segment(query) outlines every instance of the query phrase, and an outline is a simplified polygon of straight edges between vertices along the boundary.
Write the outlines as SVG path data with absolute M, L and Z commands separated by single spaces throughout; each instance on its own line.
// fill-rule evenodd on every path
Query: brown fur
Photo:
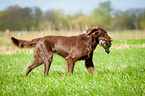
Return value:
M 76 61 L 81 60 L 85 60 L 85 65 L 88 71 L 91 72 L 95 71 L 95 68 L 92 60 L 93 56 L 93 52 L 96 47 L 98 44 L 100 39 L 102 39 L 102 38 L 110 42 L 112 41 L 111 37 L 109 37 L 106 30 L 100 27 L 92 27 L 87 30 L 86 34 L 81 34 L 77 36 L 72 36 L 68 37 L 64 36 L 46 36 L 41 38 L 37 38 L 29 41 L 23 40 L 19 40 L 13 37 L 11 37 L 12 42 L 17 46 L 21 48 L 28 48 L 35 47 L 34 56 L 35 54 L 35 59 L 33 63 L 29 66 L 26 72 L 26 75 L 28 75 L 31 70 L 40 65 L 44 63 L 44 74 L 45 76 L 48 75 L 53 56 L 53 53 L 56 53 L 60 55 L 67 60 L 67 72 L 69 73 L 73 73 L 74 66 Z

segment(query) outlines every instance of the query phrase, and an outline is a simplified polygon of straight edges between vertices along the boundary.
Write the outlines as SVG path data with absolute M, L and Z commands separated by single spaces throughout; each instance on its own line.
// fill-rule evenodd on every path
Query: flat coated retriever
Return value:
M 29 41 L 24 40 L 20 40 L 13 37 L 11 37 L 12 43 L 21 48 L 28 48 L 35 47 L 34 54 L 35 59 L 31 65 L 28 68 L 26 72 L 26 75 L 28 75 L 30 71 L 36 67 L 42 64 L 44 64 L 44 76 L 48 75 L 50 67 L 53 57 L 53 53 L 56 53 L 60 55 L 67 60 L 67 72 L 69 73 L 73 73 L 74 66 L 76 61 L 81 60 L 85 60 L 85 65 L 88 71 L 92 73 L 93 71 L 94 73 L 95 69 L 92 59 L 93 59 L 93 52 L 98 44 L 100 40 L 104 40 L 111 45 L 112 38 L 108 35 L 106 30 L 104 28 L 98 27 L 92 27 L 87 29 L 86 33 L 78 35 L 79 36 L 69 36 L 71 37 L 63 36 L 47 36 L 40 38 L 33 39 Z M 109 52 L 109 48 L 108 48 L 106 49 L 105 49 L 108 54 Z

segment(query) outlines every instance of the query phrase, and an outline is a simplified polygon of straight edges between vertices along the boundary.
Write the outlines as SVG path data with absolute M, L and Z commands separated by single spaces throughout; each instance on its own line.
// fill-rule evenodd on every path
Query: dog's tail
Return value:
M 14 45 L 18 46 L 20 48 L 30 48 L 35 47 L 37 43 L 41 38 L 39 38 L 33 39 L 29 41 L 16 39 L 15 37 L 11 37 L 11 39 Z

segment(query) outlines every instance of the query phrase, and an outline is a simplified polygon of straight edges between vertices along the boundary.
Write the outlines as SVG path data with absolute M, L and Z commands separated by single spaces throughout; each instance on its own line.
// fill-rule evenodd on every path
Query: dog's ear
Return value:
M 89 27 L 86 32 L 88 36 L 89 35 L 90 35 L 95 32 L 98 33 L 98 28 L 96 27 L 91 27 L 93 28 Z
M 89 36 L 91 28 L 92 27 L 89 27 L 86 31 L 86 32 Z

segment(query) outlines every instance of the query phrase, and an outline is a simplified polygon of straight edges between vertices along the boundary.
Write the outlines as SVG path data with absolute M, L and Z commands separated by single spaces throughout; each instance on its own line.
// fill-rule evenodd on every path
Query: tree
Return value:
M 95 26 L 100 26 L 104 27 L 108 29 L 111 29 L 111 25 L 112 21 L 111 12 L 112 11 L 111 2 L 110 1 L 106 1 L 108 2 L 100 3 L 101 4 L 97 7 L 99 8 L 95 8 L 91 16 L 91 17 L 93 20 L 92 21 L 92 25 Z
M 3 30 L 8 29 L 12 31 L 25 30 L 29 31 L 36 30 L 38 31 L 43 30 L 61 30 L 79 31 L 83 31 L 87 29 L 87 27 L 101 26 L 109 30 L 113 29 L 114 30 L 132 30 L 137 29 L 135 30 L 145 29 L 145 8 L 143 9 L 130 9 L 125 11 L 117 10 L 113 9 L 111 5 L 111 1 L 107 1 L 107 2 L 100 3 L 98 7 L 94 9 L 90 15 L 82 14 L 82 12 L 80 12 L 76 14 L 70 15 L 64 14 L 64 11 L 59 9 L 60 10 L 53 10 L 55 9 L 47 10 L 49 11 L 43 13 L 39 7 L 29 8 L 22 8 L 16 5 L 17 6 L 12 6 L 8 7 L 5 11 L 1 11 L 0 14 L 0 31 L 5 31 Z
M 23 8 L 25 9 L 18 7 L 20 6 L 16 6 L 12 7 L 9 7 L 6 11 L 4 15 L 5 15 L 4 18 L 5 24 L 4 22 L 5 28 L 12 30 L 30 30 L 32 25 L 32 20 L 31 11 L 32 13 L 31 9 L 27 8 Z
M 33 16 L 33 23 L 34 29 L 32 30 L 40 30 L 41 29 L 40 25 L 42 21 L 43 23 L 43 13 L 39 7 L 34 7 L 33 11 L 34 9 Z
M 68 29 L 69 23 L 68 24 L 69 20 L 68 17 L 63 14 L 63 10 L 48 10 L 45 14 L 45 19 L 51 23 L 48 24 L 51 24 L 51 29 L 57 30 L 61 30 Z
M 5 12 L 6 11 L 1 11 L 0 14 L 0 30 L 3 31 L 7 28 L 5 28 L 5 23 L 4 19 L 5 15 L 4 16 Z
M 141 24 L 142 24 L 142 29 L 144 24 L 140 22 L 142 22 L 144 19 L 142 18 L 145 18 L 145 9 L 130 9 L 125 11 L 116 10 L 115 15 L 115 17 L 113 19 L 113 24 L 112 25 L 114 30 L 125 30 L 129 29 L 127 30 L 134 29 L 139 30 L 141 28 Z

